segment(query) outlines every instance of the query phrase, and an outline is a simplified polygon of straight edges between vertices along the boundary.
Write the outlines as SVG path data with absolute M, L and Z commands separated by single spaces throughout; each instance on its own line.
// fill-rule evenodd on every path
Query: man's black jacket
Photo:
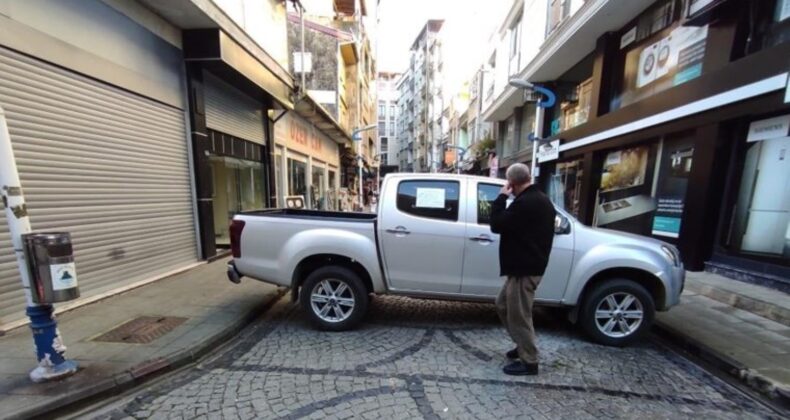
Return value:
M 531 185 L 517 196 L 510 206 L 506 207 L 507 195 L 501 193 L 492 204 L 490 228 L 492 232 L 500 235 L 499 257 L 500 261 L 500 276 L 542 276 L 546 270 L 553 241 L 556 212 L 553 205 L 546 195 L 536 185 Z

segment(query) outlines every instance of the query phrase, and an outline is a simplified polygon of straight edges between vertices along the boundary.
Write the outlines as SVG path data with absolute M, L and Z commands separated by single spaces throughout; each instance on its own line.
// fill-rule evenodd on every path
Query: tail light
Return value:
M 233 258 L 241 258 L 241 245 L 240 243 L 242 231 L 246 223 L 242 220 L 232 220 L 229 228 L 230 242 L 232 254 Z

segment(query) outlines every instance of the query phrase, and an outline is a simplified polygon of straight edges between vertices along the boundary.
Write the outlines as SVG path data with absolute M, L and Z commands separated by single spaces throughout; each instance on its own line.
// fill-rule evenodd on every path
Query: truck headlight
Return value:
M 674 252 L 674 250 L 669 247 L 665 245 L 662 245 L 661 248 L 662 251 L 666 257 L 672 264 L 673 266 L 678 267 L 679 267 L 680 263 L 678 255 Z

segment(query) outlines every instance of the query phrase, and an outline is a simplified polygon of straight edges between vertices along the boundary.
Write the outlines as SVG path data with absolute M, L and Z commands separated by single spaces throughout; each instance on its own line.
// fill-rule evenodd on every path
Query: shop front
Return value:
M 302 199 L 306 208 L 320 210 L 339 210 L 339 177 L 340 159 L 338 143 L 333 140 L 300 116 L 290 112 L 281 117 L 274 125 L 274 135 L 276 146 L 274 157 L 275 163 L 275 178 L 277 207 L 285 207 L 287 197 L 298 197 Z

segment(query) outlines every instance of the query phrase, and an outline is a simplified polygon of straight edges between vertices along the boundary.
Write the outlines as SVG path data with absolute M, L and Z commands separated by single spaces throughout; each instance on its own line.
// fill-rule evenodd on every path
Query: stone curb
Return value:
M 69 392 L 57 399 L 35 407 L 30 407 L 11 413 L 4 413 L 4 418 L 11 420 L 35 418 L 52 418 L 56 416 L 55 411 L 74 406 L 85 404 L 118 394 L 140 385 L 160 375 L 197 361 L 214 349 L 226 342 L 272 307 L 287 291 L 283 288 L 278 288 L 264 297 L 262 303 L 254 308 L 245 315 L 228 327 L 189 348 L 176 351 L 164 357 L 157 358 L 146 361 L 113 376 Z
M 687 287 L 692 291 L 709 298 L 729 305 L 742 310 L 750 312 L 767 319 L 777 322 L 786 326 L 790 326 L 790 310 L 765 301 L 738 294 L 738 293 L 721 288 L 717 288 L 706 284 L 695 284 L 687 283 Z
M 653 330 L 658 336 L 671 342 L 696 357 L 712 365 L 716 368 L 748 386 L 755 391 L 765 396 L 777 405 L 786 410 L 790 410 L 790 389 L 755 371 L 726 355 L 678 331 L 660 320 L 656 320 L 653 326 Z

